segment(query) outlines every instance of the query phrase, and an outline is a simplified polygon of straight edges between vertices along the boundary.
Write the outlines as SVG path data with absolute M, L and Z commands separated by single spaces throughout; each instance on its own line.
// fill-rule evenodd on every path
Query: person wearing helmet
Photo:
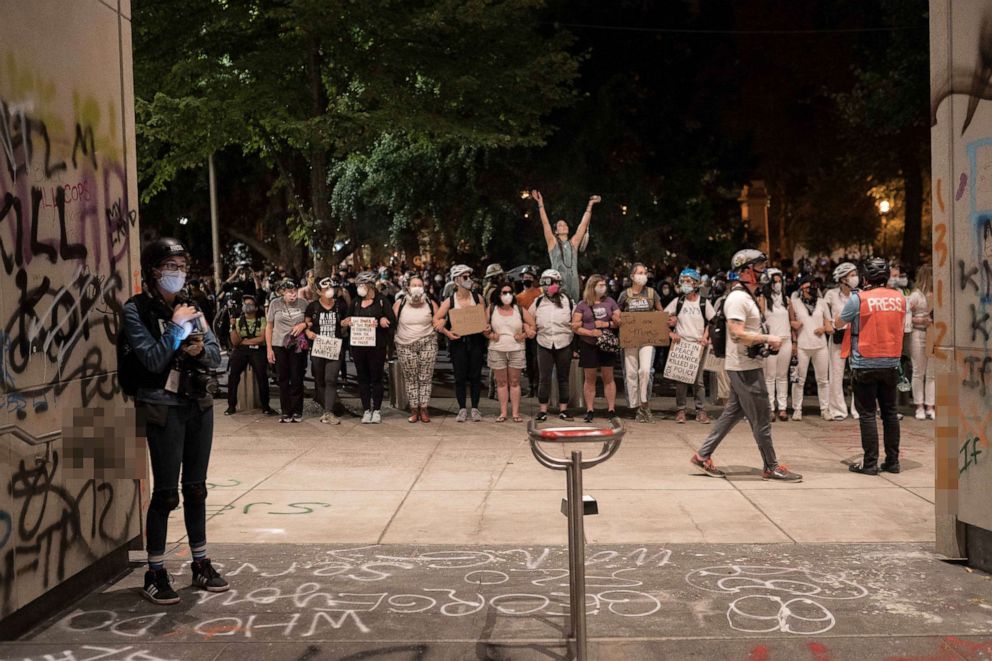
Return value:
M 291 279 L 285 278 L 275 285 L 274 292 L 277 297 L 270 302 L 266 317 L 267 323 L 265 329 L 268 362 L 276 367 L 280 396 L 281 415 L 279 423 L 298 423 L 303 421 L 304 377 L 309 344 L 304 333 L 307 325 L 305 320 L 306 302 L 299 299 L 297 283 Z
M 531 266 L 526 266 L 521 273 L 522 290 L 516 296 L 517 305 L 524 310 L 529 310 L 535 300 L 543 294 L 541 287 L 537 286 L 535 268 Z M 538 395 L 539 379 L 539 368 L 537 360 L 538 350 L 538 343 L 536 338 L 527 338 L 525 343 L 526 363 L 526 372 L 530 386 L 526 397 L 534 397 Z
M 676 344 L 682 341 L 699 343 L 706 347 L 709 343 L 708 323 L 715 317 L 715 311 L 711 303 L 700 295 L 699 290 L 701 285 L 702 277 L 696 269 L 686 268 L 679 274 L 679 297 L 670 302 L 665 310 L 669 315 L 669 324 L 673 331 L 671 335 L 671 343 Z M 696 382 L 692 384 L 695 400 L 695 420 L 702 424 L 709 424 L 710 420 L 704 408 L 705 403 L 704 370 L 700 368 Z M 687 393 L 690 384 L 678 380 L 675 384 L 676 396 L 676 422 L 685 425 Z
M 828 375 L 828 402 L 830 419 L 840 422 L 848 417 L 849 411 L 845 397 L 843 383 L 846 361 L 842 355 L 841 344 L 847 331 L 847 324 L 835 326 L 828 345 L 829 362 Z M 836 321 L 850 297 L 851 293 L 857 289 L 859 284 L 859 277 L 856 266 L 850 262 L 843 262 L 834 269 L 832 278 L 836 286 L 827 291 L 824 298 L 830 318 Z M 850 409 L 854 410 L 853 396 Z
M 562 275 L 554 269 L 548 269 L 541 274 L 539 291 L 543 291 L 528 308 L 535 322 L 539 381 L 538 393 L 539 411 L 534 420 L 540 422 L 547 420 L 553 371 L 558 385 L 559 420 L 570 421 L 574 419 L 567 411 L 570 397 L 569 381 L 573 350 L 572 345 L 574 335 L 571 324 L 572 315 L 575 304 L 568 296 L 561 284 Z
M 355 318 L 370 318 L 374 319 L 375 341 L 373 346 L 355 346 L 356 337 L 352 335 L 351 352 L 357 375 L 359 393 L 363 408 L 362 424 L 381 424 L 381 408 L 384 392 L 383 381 L 389 336 L 396 325 L 396 318 L 384 295 L 376 289 L 377 277 L 373 271 L 364 271 L 356 276 L 355 280 L 357 296 L 352 300 L 347 317 L 342 322 L 342 326 L 352 328 Z
M 852 293 L 839 317 L 839 322 L 849 324 L 849 332 L 845 334 L 842 351 L 845 358 L 850 357 L 855 403 L 858 414 L 864 455 L 861 463 L 849 466 L 850 471 L 868 475 L 877 475 L 879 471 L 900 472 L 899 454 L 900 428 L 897 409 L 897 385 L 899 381 L 899 365 L 902 352 L 904 321 L 906 314 L 906 299 L 902 292 L 887 286 L 890 276 L 889 264 L 883 258 L 872 258 L 864 265 L 863 274 L 864 289 Z M 879 444 L 875 410 L 880 411 L 883 427 L 885 461 L 879 465 Z
M 491 306 L 495 305 L 499 302 L 493 299 L 498 299 L 498 292 L 505 280 L 505 275 L 500 263 L 493 263 L 488 266 L 484 276 L 483 297 L 487 304 Z
M 638 347 L 628 347 L 623 350 L 624 362 L 624 379 L 629 408 L 635 411 L 635 421 L 644 423 L 653 422 L 653 416 L 650 406 L 650 400 L 653 388 L 653 369 L 655 349 L 652 344 Z M 658 293 L 648 285 L 647 267 L 639 262 L 632 265 L 629 274 L 631 285 L 620 293 L 617 304 L 622 312 L 634 313 L 661 311 L 662 307 Z
M 450 356 L 454 374 L 455 394 L 459 407 L 456 422 L 463 423 L 471 416 L 472 422 L 482 422 L 482 415 L 478 408 L 481 395 L 482 370 L 485 360 L 487 344 L 484 334 L 491 330 L 487 324 L 484 332 L 461 336 L 452 331 L 449 313 L 453 310 L 479 305 L 483 306 L 485 317 L 489 319 L 488 308 L 482 296 L 473 291 L 472 269 L 465 264 L 457 264 L 450 269 L 451 280 L 455 285 L 455 291 L 442 301 L 434 317 L 434 327 L 448 339 Z M 467 409 L 466 388 L 470 389 L 471 411 Z
M 912 318 L 911 350 L 912 370 L 912 392 L 918 420 L 935 419 L 935 383 L 934 376 L 935 362 L 931 354 L 927 349 L 927 334 L 933 324 L 933 294 L 932 271 L 930 264 L 924 264 L 917 271 L 913 290 L 908 300 Z
M 138 419 L 144 422 L 140 435 L 146 439 L 152 467 L 152 492 L 145 525 L 148 568 L 141 594 L 155 604 L 174 604 L 180 601 L 164 565 L 169 513 L 180 505 L 180 474 L 186 532 L 193 561 L 191 566 L 193 586 L 213 592 L 227 591 L 228 584 L 213 567 L 206 553 L 206 481 L 213 434 L 213 390 L 217 386 L 209 371 L 220 366 L 220 346 L 201 313 L 190 302 L 182 291 L 189 268 L 189 253 L 176 239 L 162 238 L 148 244 L 140 255 L 143 289 L 123 305 L 123 323 L 117 346 L 118 374 L 123 393 L 134 398 Z
M 790 321 L 795 340 L 791 351 L 797 358 L 797 372 L 798 378 L 793 385 L 793 421 L 801 421 L 804 396 L 804 388 L 810 363 L 814 367 L 821 418 L 831 420 L 828 407 L 828 367 L 827 340 L 828 334 L 833 332 L 832 322 L 825 304 L 819 293 L 814 277 L 810 274 L 806 274 L 800 279 L 798 291 L 790 298 Z
M 780 269 L 770 268 L 766 271 L 769 281 L 763 288 L 763 298 L 758 300 L 762 305 L 769 333 L 782 338 L 782 346 L 777 354 L 767 356 L 764 361 L 765 380 L 773 422 L 777 412 L 778 420 L 785 421 L 789 419 L 787 411 L 789 392 L 789 374 L 792 355 L 792 331 L 790 321 L 790 304 L 784 290 L 784 276 Z
M 315 290 L 319 296 L 307 306 L 304 316 L 307 327 L 304 332 L 312 344 L 320 336 L 344 340 L 342 322 L 347 313 L 348 307 L 344 299 L 340 296 L 341 284 L 335 277 L 325 277 L 316 282 Z M 342 357 L 339 353 L 337 358 L 326 358 L 314 355 L 311 351 L 311 372 L 313 376 L 315 389 L 315 401 L 322 407 L 324 412 L 320 419 L 321 423 L 338 425 L 341 421 L 333 412 L 337 399 L 337 383 Z
M 545 207 L 541 193 L 533 189 L 529 194 L 537 204 L 552 268 L 558 271 L 563 277 L 562 286 L 572 300 L 579 300 L 581 295 L 577 259 L 579 250 L 588 231 L 594 206 L 602 200 L 598 195 L 591 196 L 575 234 L 569 239 L 569 226 L 565 220 L 559 220 L 552 229 Z
M 274 415 L 275 411 L 270 406 L 270 399 L 268 369 L 265 352 L 265 331 L 266 319 L 259 308 L 255 294 L 247 293 L 242 296 L 241 314 L 231 323 L 230 338 L 232 349 L 229 361 L 228 392 L 228 407 L 224 415 L 235 414 L 241 377 L 250 364 L 253 370 L 264 415 Z
M 723 313 L 726 318 L 727 338 L 725 365 L 731 384 L 729 401 L 711 432 L 691 459 L 691 463 L 706 474 L 715 477 L 726 477 L 725 473 L 714 466 L 711 456 L 725 437 L 743 417 L 748 419 L 763 462 L 763 479 L 790 482 L 799 482 L 803 477 L 778 462 L 772 441 L 767 391 L 765 385 L 762 356 L 764 348 L 769 352 L 781 350 L 781 337 L 768 334 L 764 328 L 764 322 L 755 294 L 760 284 L 766 282 L 767 257 L 763 252 L 752 249 L 743 249 L 734 254 L 731 265 L 739 280 L 730 291 L 723 306 Z

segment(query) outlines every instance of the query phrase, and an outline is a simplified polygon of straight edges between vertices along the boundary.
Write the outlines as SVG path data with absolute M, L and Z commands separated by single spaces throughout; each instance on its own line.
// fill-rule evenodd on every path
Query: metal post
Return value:
M 587 655 L 585 593 L 584 513 L 582 469 L 582 451 L 572 451 L 570 469 L 566 473 L 568 483 L 568 499 L 571 536 L 569 547 L 571 559 L 570 592 L 572 603 L 572 624 L 575 649 L 575 658 L 579 661 L 586 661 Z
M 219 238 L 219 224 L 217 206 L 217 196 L 213 152 L 208 156 L 208 172 L 210 203 L 211 223 L 212 250 L 214 274 L 214 292 L 218 297 L 221 289 L 222 277 Z

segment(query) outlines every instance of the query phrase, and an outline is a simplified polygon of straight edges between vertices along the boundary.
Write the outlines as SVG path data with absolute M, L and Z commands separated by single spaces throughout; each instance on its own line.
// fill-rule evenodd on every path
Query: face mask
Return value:
M 365 298 L 369 291 L 367 285 L 359 285 L 355 288 L 357 289 L 357 293 L 360 298 Z
M 680 284 L 680 290 L 683 294 L 688 295 L 695 291 L 694 285 L 688 284 Z
M 184 286 L 186 278 L 186 274 L 182 272 L 164 272 L 159 277 L 157 281 L 160 289 L 165 292 L 172 294 L 179 292 Z
M 256 312 L 257 308 L 255 305 L 246 304 L 243 309 L 246 314 L 253 314 Z
M 855 289 L 859 284 L 859 276 L 856 274 L 850 276 L 846 279 L 846 283 L 851 289 Z
M 642 286 L 646 284 L 648 280 L 648 276 L 645 274 L 636 274 L 632 276 L 633 283 Z
M 332 287 L 331 288 L 327 288 L 323 290 L 322 294 L 325 298 L 329 299 L 333 299 L 336 295 L 336 289 Z
M 414 299 L 418 300 L 423 297 L 424 293 L 424 288 L 419 286 L 414 286 L 409 289 L 410 296 Z
M 437 276 L 435 276 L 434 281 L 439 284 L 443 283 L 443 277 L 439 275 Z
M 460 287 L 468 289 L 472 287 L 472 279 L 469 277 L 461 277 L 457 279 L 457 283 Z
M 782 291 L 782 283 L 780 282 L 776 282 L 772 284 L 772 291 L 776 293 L 781 293 Z
M 557 296 L 560 291 L 560 285 L 556 283 L 547 286 L 547 294 L 550 296 Z
M 282 297 L 285 303 L 290 304 L 296 301 L 297 296 L 295 292 L 290 293 L 284 293 Z
M 507 293 L 503 293 L 501 296 L 501 300 L 504 305 L 509 305 L 513 302 L 514 298 L 513 294 Z
M 595 286 L 594 290 L 597 295 L 601 297 L 605 295 L 608 287 L 604 284 L 599 284 Z
M 529 280 L 524 280 L 523 283 L 523 287 L 525 288 L 529 288 L 533 285 L 533 281 Z
M 908 278 L 905 276 L 901 276 L 892 279 L 894 287 L 905 288 L 908 284 Z

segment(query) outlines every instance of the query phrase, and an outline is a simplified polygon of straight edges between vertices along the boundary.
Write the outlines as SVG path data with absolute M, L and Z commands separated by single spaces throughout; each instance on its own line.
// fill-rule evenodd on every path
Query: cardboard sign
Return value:
M 329 336 L 317 335 L 312 342 L 311 355 L 315 357 L 330 360 L 338 360 L 342 344 L 342 340 L 338 338 Z
M 376 347 L 376 333 L 377 319 L 373 317 L 361 317 L 355 316 L 351 318 L 351 345 L 361 347 Z
M 724 369 L 726 359 L 717 357 L 710 351 L 706 351 L 703 367 L 704 371 L 713 372 L 718 372 Z
M 449 310 L 449 316 L 451 323 L 451 331 L 460 336 L 464 336 L 481 333 L 483 332 L 487 323 L 484 306 L 480 304 L 472 306 Z
M 659 311 L 652 311 L 648 312 L 621 312 L 620 343 L 622 348 L 631 348 L 649 345 L 658 346 L 667 346 L 669 342 L 669 327 L 668 322 L 669 316 L 667 312 Z
M 664 378 L 685 383 L 695 384 L 703 359 L 704 346 L 700 343 L 687 340 L 682 340 L 671 347 L 663 374 Z

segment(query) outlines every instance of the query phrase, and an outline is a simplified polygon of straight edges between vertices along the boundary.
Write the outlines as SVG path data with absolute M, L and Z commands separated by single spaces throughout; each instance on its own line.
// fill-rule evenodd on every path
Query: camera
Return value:
M 777 355 L 779 350 L 772 350 L 769 344 L 756 344 L 746 347 L 746 353 L 747 357 L 753 359 L 766 358 L 772 355 Z
M 215 396 L 219 389 L 219 381 L 209 369 L 185 364 L 180 371 L 178 394 L 191 399 L 199 399 Z

